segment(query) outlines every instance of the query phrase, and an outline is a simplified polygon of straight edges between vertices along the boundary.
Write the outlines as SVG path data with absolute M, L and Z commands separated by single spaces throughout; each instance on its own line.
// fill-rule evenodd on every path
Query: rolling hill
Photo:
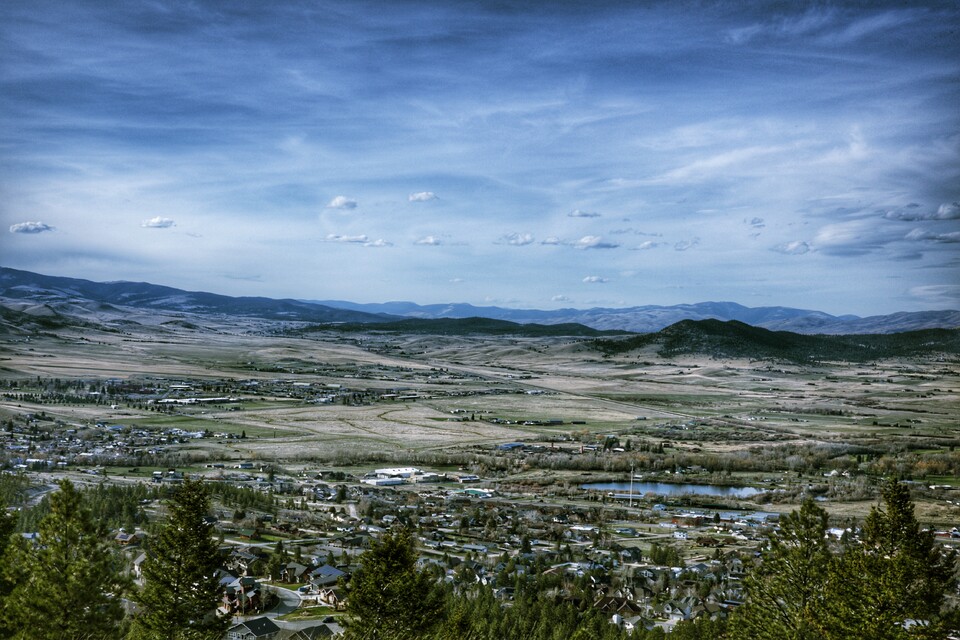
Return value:
M 703 320 L 699 321 L 683 320 L 658 332 L 617 339 L 598 339 L 591 345 L 606 355 L 624 354 L 636 350 L 651 348 L 659 355 L 667 358 L 682 355 L 703 355 L 719 358 L 741 358 L 761 360 L 780 360 L 798 363 L 829 361 L 863 362 L 881 359 L 941 353 L 955 356 L 960 353 L 960 329 L 930 329 L 890 334 L 833 335 L 806 335 L 783 331 L 773 331 L 736 321 Z
M 8 268 L 0 267 L 0 297 L 46 305 L 55 310 L 64 304 L 95 303 L 151 310 L 175 311 L 196 314 L 252 317 L 275 320 L 321 323 L 340 322 L 374 323 L 398 319 L 392 316 L 340 309 L 292 299 L 274 299 L 262 297 L 234 297 L 204 292 L 194 292 L 141 282 L 111 282 L 101 283 L 80 279 L 42 275 Z

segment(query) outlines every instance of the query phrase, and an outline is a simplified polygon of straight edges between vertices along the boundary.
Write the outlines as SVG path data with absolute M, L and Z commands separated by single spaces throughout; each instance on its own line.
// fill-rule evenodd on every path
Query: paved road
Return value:
M 273 585 L 265 585 L 265 588 L 269 589 L 279 596 L 279 602 L 274 608 L 264 614 L 269 617 L 277 617 L 291 612 L 297 609 L 301 604 L 301 597 L 297 592 L 281 587 Z
M 232 624 L 238 624 L 245 620 L 263 616 L 273 618 L 289 613 L 295 610 L 300 606 L 302 602 L 299 594 L 294 591 L 274 585 L 264 585 L 263 589 L 267 589 L 278 595 L 279 599 L 278 603 L 270 610 L 266 612 L 247 616 L 233 616 Z

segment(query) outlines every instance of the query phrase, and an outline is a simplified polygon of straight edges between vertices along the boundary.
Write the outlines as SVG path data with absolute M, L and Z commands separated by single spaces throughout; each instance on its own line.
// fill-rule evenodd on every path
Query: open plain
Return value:
M 875 500 L 868 478 L 890 472 L 944 489 L 921 492 L 920 512 L 943 526 L 960 520 L 960 507 L 950 498 L 960 462 L 960 368 L 955 355 L 937 353 L 921 358 L 896 358 L 865 362 L 796 362 L 719 358 L 702 353 L 662 358 L 653 347 L 606 356 L 587 338 L 462 335 L 407 335 L 384 331 L 291 333 L 289 324 L 250 319 L 175 316 L 139 317 L 121 324 L 74 328 L 6 338 L 0 363 L 6 393 L 0 401 L 0 419 L 9 424 L 42 416 L 61 430 L 110 425 L 152 433 L 207 434 L 203 437 L 171 439 L 152 447 L 121 447 L 85 456 L 90 462 L 113 467 L 143 466 L 147 457 L 160 465 L 232 464 L 250 458 L 280 465 L 374 466 L 381 461 L 449 466 L 479 472 L 492 486 L 531 485 L 546 494 L 554 483 L 570 487 L 570 473 L 616 479 L 636 474 L 761 487 L 763 504 L 778 510 L 793 508 L 806 489 L 818 491 L 831 512 L 862 516 Z M 525 453 L 501 447 L 509 442 L 527 445 Z

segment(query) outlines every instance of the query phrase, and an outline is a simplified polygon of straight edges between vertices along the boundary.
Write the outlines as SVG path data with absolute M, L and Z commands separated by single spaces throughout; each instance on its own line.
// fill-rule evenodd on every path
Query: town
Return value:
M 723 616 L 743 601 L 742 579 L 764 538 L 777 529 L 781 510 L 762 509 L 763 494 L 775 494 L 798 483 L 788 472 L 767 473 L 756 488 L 717 483 L 719 476 L 698 465 L 605 473 L 644 449 L 663 455 L 664 443 L 651 447 L 646 439 L 631 437 L 637 426 L 606 435 L 583 429 L 584 420 L 502 417 L 487 410 L 456 408 L 447 412 L 453 424 L 511 424 L 544 430 L 531 440 L 467 445 L 455 453 L 418 456 L 444 465 L 391 467 L 345 460 L 320 466 L 303 461 L 270 460 L 233 446 L 291 437 L 283 430 L 227 423 L 218 416 L 243 414 L 258 403 L 391 406 L 428 397 L 422 387 L 376 389 L 327 383 L 317 385 L 288 380 L 110 379 L 8 381 L 1 396 L 9 410 L 1 435 L 4 473 L 27 477 L 34 505 L 63 476 L 84 485 L 146 486 L 151 492 L 113 537 L 135 579 L 145 555 L 140 549 L 163 510 L 160 496 L 189 477 L 203 478 L 214 496 L 213 524 L 222 548 L 223 612 L 234 616 L 229 639 L 297 637 L 294 633 L 338 634 L 345 605 L 343 583 L 355 566 L 357 557 L 394 526 L 415 531 L 420 567 L 458 590 L 480 584 L 509 604 L 519 578 L 552 575 L 560 599 L 599 611 L 627 632 L 639 627 L 669 631 L 682 620 Z M 851 472 L 835 470 L 800 480 L 828 495 L 831 485 L 851 481 Z M 544 460 L 566 460 L 574 470 L 585 459 L 590 471 L 560 470 L 553 477 L 516 471 L 544 466 Z M 639 417 L 645 433 L 675 434 L 697 424 L 687 421 L 655 422 Z M 529 393 L 521 387 L 504 386 L 455 392 L 454 397 Z M 953 487 L 922 486 L 922 492 L 952 504 Z M 960 532 L 954 527 L 937 531 L 944 545 L 960 544 Z M 829 531 L 838 540 L 855 525 L 852 520 Z M 427 385 L 449 374 L 430 372 Z M 430 397 L 447 395 L 434 389 Z

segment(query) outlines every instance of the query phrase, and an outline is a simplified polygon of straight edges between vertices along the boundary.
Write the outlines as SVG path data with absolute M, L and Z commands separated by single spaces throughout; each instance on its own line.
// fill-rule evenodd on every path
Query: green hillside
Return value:
M 891 334 L 847 335 L 807 335 L 781 331 L 772 331 L 735 321 L 704 320 L 700 321 L 684 320 L 658 332 L 619 339 L 598 339 L 592 343 L 596 349 L 607 355 L 614 355 L 652 346 L 663 357 L 691 354 L 704 355 L 721 358 L 742 358 L 784 360 L 799 363 L 817 361 L 846 361 L 859 362 L 887 358 L 934 354 L 940 352 L 953 355 L 960 354 L 960 329 L 931 329 Z

